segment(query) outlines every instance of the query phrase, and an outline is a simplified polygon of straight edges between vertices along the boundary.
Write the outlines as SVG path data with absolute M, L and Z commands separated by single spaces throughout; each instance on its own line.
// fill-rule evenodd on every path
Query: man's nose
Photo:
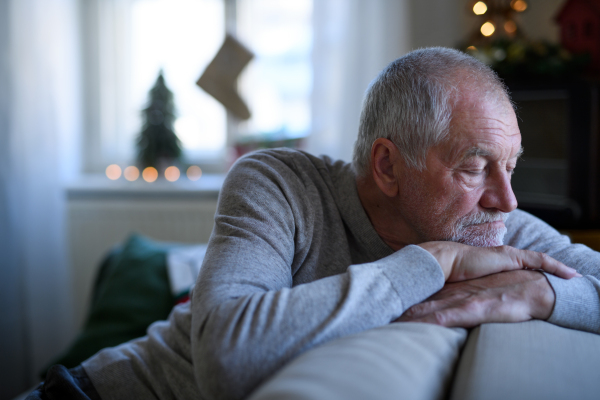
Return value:
M 511 186 L 511 174 L 506 171 L 498 171 L 487 176 L 485 190 L 480 200 L 480 204 L 483 208 L 494 209 L 507 213 L 513 211 L 517 206 L 517 201 Z

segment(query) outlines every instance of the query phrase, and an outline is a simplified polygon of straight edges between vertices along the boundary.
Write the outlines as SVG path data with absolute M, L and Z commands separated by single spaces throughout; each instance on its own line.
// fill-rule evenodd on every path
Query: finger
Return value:
M 469 302 L 463 304 L 434 311 L 413 319 L 408 320 L 405 322 L 418 322 L 434 324 L 447 327 L 455 327 L 470 328 L 478 326 L 484 323 L 497 322 L 517 322 L 529 320 L 531 316 L 524 312 L 522 305 L 518 304 L 504 305 L 502 303 L 496 307 L 484 303 L 474 302 Z
M 484 322 L 484 318 L 477 313 L 469 312 L 461 308 L 446 308 L 448 309 L 438 310 L 426 314 L 418 318 L 411 319 L 404 322 L 417 322 L 433 324 L 448 327 L 454 327 L 471 328 L 479 325 Z
M 538 269 L 566 279 L 574 277 L 580 276 L 575 270 L 571 268 L 543 253 L 526 250 L 522 250 L 507 246 L 501 246 L 490 248 L 476 248 L 468 246 L 461 247 L 455 259 L 451 275 L 448 277 L 447 282 L 453 282 L 472 279 L 499 272 L 523 269 Z
M 463 297 L 460 293 L 456 295 L 445 296 L 442 288 L 442 291 L 433 296 L 442 296 L 441 298 L 428 300 L 414 305 L 405 311 L 398 319 L 400 321 L 405 321 L 418 319 L 426 315 L 451 307 L 455 307 L 455 305 L 461 302 Z
M 570 279 L 574 277 L 581 276 L 576 270 L 567 266 L 544 253 L 537 252 L 526 250 L 517 250 L 518 263 L 522 268 L 531 269 L 539 269 L 565 279 Z
M 417 319 L 422 317 L 434 311 L 435 311 L 435 307 L 434 302 L 426 301 L 428 302 L 421 303 L 414 305 L 405 311 L 398 319 L 400 321 L 407 321 Z

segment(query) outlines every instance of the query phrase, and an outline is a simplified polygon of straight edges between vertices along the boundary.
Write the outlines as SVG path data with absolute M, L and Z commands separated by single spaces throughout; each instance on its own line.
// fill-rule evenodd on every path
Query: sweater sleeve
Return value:
M 506 244 L 519 248 L 527 249 L 545 253 L 571 267 L 576 269 L 584 277 L 567 280 L 545 273 L 545 274 L 556 295 L 554 310 L 547 321 L 568 328 L 591 332 L 600 333 L 600 254 L 581 244 L 573 244 L 567 236 L 561 234 L 547 224 L 530 214 L 518 210 L 512 213 L 507 223 L 509 233 Z
M 307 241 L 301 236 L 311 232 L 311 218 L 303 201 L 302 187 L 284 165 L 274 166 L 278 161 L 263 162 L 259 159 L 250 157 L 238 162 L 230 172 L 221 192 L 214 229 L 192 300 L 192 326 L 191 337 L 194 374 L 203 396 L 208 399 L 235 399 L 245 397 L 265 379 L 299 353 L 330 340 L 386 324 L 401 315 L 403 311 L 441 289 L 444 283 L 443 273 L 435 258 L 418 246 L 409 246 L 378 261 L 349 266 L 346 272 L 293 286 L 293 270 L 304 267 L 302 258 L 307 256 L 298 243 Z

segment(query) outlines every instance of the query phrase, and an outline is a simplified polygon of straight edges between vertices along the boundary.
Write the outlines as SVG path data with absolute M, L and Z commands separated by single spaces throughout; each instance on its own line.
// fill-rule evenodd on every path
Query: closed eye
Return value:
M 482 170 L 466 170 L 465 172 L 470 175 L 475 176 L 476 176 L 480 175 L 484 173 L 484 172 L 483 168 Z

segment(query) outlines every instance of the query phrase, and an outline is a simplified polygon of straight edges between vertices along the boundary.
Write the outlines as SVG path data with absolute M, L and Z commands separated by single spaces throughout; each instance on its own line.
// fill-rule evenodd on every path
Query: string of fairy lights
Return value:
M 512 38 L 518 34 L 519 27 L 515 19 L 516 14 L 525 11 L 528 7 L 526 0 L 482 0 L 472 3 L 472 10 L 474 14 L 483 18 L 483 21 L 480 26 L 476 35 L 472 35 L 471 40 L 477 42 L 484 38 L 490 38 L 498 36 L 502 36 Z M 469 47 L 474 49 L 477 43 L 473 43 Z
M 123 169 L 118 164 L 111 164 L 106 168 L 105 173 L 108 179 L 113 180 L 118 180 L 122 177 L 126 180 L 132 182 L 137 180 L 141 177 L 145 182 L 152 183 L 159 179 L 159 173 L 157 169 L 153 167 L 146 167 L 140 172 L 139 168 L 135 166 L 128 166 Z M 164 171 L 164 177 L 167 181 L 172 182 L 178 181 L 181 177 L 181 170 L 175 166 L 169 166 Z M 193 165 L 187 168 L 186 173 L 187 178 L 192 181 L 196 181 L 200 179 L 202 175 L 202 171 L 200 167 Z

